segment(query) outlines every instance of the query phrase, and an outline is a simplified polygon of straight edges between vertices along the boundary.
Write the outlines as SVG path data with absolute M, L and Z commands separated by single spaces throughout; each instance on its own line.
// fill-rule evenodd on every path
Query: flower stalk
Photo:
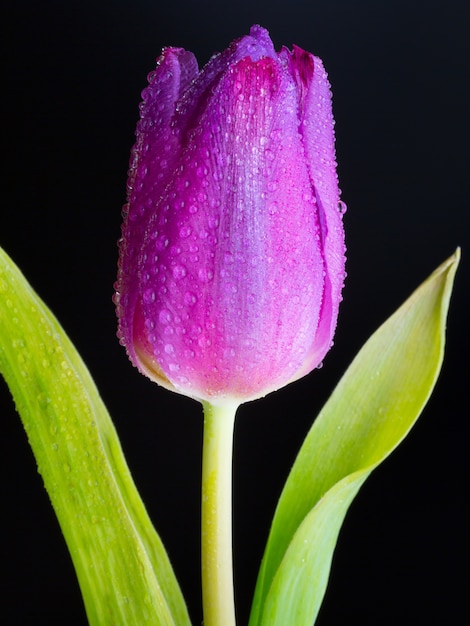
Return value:
M 233 582 L 232 545 L 232 457 L 234 424 L 237 405 L 233 403 L 228 403 L 218 406 L 203 402 L 204 414 L 204 432 L 203 443 L 201 523 L 202 527 L 202 587 L 204 626 L 235 626 L 235 616 Z

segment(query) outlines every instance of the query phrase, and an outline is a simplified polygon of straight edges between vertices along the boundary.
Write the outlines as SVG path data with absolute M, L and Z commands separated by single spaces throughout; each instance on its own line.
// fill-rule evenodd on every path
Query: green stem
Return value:
M 232 555 L 232 455 L 234 422 L 237 405 L 229 403 L 222 406 L 214 406 L 204 402 L 204 429 L 202 475 L 202 585 L 204 626 L 235 626 Z

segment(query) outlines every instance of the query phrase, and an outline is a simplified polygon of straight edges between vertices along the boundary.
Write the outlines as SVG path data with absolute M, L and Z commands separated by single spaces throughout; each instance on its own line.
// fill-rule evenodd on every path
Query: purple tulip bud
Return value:
M 296 46 L 276 53 L 267 31 L 254 25 L 248 35 L 232 43 L 227 50 L 214 56 L 200 72 L 194 54 L 178 48 L 165 48 L 144 92 L 130 166 L 115 299 L 119 321 L 119 337 L 133 363 L 144 373 L 167 388 L 213 404 L 226 401 L 240 402 L 260 397 L 305 375 L 319 365 L 331 345 L 336 324 L 344 277 L 344 235 L 335 161 L 333 122 L 329 84 L 321 60 Z

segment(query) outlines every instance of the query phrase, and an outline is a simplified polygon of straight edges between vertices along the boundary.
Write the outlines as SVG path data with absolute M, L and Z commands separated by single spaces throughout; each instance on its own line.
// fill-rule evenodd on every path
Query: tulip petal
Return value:
M 256 397 L 281 386 L 295 376 L 305 359 L 316 332 L 323 289 L 323 261 L 320 249 L 320 231 L 298 128 L 296 93 L 276 59 L 264 58 L 255 62 L 247 56 L 234 65 L 211 90 L 211 94 L 187 136 L 183 154 L 161 204 L 149 223 L 142 277 L 143 313 L 152 329 L 148 336 L 160 368 L 175 387 L 213 401 L 215 396 Z
M 330 85 L 321 60 L 295 46 L 290 56 L 290 67 L 298 85 L 300 96 L 300 127 L 312 184 L 317 202 L 321 227 L 324 258 L 326 267 L 325 288 L 320 324 L 316 338 L 315 353 L 311 355 L 313 363 L 321 360 L 330 347 L 335 328 L 345 274 L 344 267 L 345 259 L 344 232 L 341 219 L 346 205 L 340 204 L 335 154 L 334 121 L 332 111 Z M 311 370 L 310 363 L 305 362 L 304 373 Z
M 249 58 L 253 61 L 257 61 L 262 58 L 267 57 L 276 58 L 276 53 L 268 32 L 262 27 L 255 25 L 250 30 L 250 34 L 233 41 L 228 48 L 221 52 L 214 54 L 206 65 L 201 70 L 197 81 L 190 86 L 180 104 L 179 111 L 179 115 L 184 115 L 187 111 L 188 107 L 194 110 L 201 108 L 199 104 L 201 97 L 209 91 L 212 85 L 216 84 L 227 70 L 241 60 L 245 58 Z
M 265 57 L 276 58 L 276 54 L 268 32 L 264 28 L 255 25 L 250 30 L 250 34 L 232 42 L 230 46 L 221 53 L 216 53 L 202 69 L 199 74 L 198 79 L 191 84 L 179 101 L 174 121 L 174 131 L 181 134 L 185 133 L 187 128 L 194 126 L 196 120 L 210 98 L 213 90 L 219 83 L 227 69 L 233 66 L 239 61 L 245 58 L 250 58 L 253 62 Z
M 139 210 L 142 204 L 142 197 L 156 193 L 165 186 L 179 151 L 177 136 L 171 132 L 171 122 L 176 110 L 176 105 L 191 83 L 198 75 L 197 61 L 192 53 L 179 48 L 165 48 L 158 60 L 156 69 L 148 75 L 149 84 L 142 94 L 143 100 L 140 106 L 140 119 L 137 126 L 136 136 L 137 140 L 132 152 L 128 185 L 128 199 L 131 206 Z
M 259 397 L 300 377 L 318 365 L 331 344 L 344 276 L 344 244 L 334 157 L 333 120 L 328 82 L 320 61 L 298 47 L 276 53 L 266 30 L 254 25 L 249 35 L 233 42 L 225 52 L 215 55 L 199 73 L 194 56 L 180 49 L 165 50 L 144 96 L 129 179 L 128 205 L 123 228 L 116 302 L 120 324 L 118 333 L 130 357 L 140 370 L 162 385 L 202 400 L 230 399 L 239 401 Z
M 139 255 L 150 213 L 154 212 L 156 204 L 173 171 L 173 165 L 179 154 L 180 148 L 177 135 L 171 132 L 171 120 L 175 113 L 176 103 L 198 72 L 197 62 L 193 54 L 178 48 L 166 48 L 158 60 L 156 70 L 149 75 L 149 86 L 142 92 L 141 117 L 137 126 L 135 143 L 131 156 L 128 183 L 128 202 L 123 211 L 124 220 L 120 245 L 119 269 L 115 299 L 119 321 L 118 335 L 125 346 L 132 361 L 136 360 L 132 342 L 132 319 L 137 297 Z

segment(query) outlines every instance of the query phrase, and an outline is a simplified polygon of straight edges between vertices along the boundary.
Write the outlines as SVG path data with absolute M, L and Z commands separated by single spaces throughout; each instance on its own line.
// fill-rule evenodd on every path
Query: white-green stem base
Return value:
M 202 475 L 202 586 L 204 626 L 235 626 L 235 616 L 233 582 L 232 547 L 232 460 L 234 424 L 237 405 L 231 404 L 217 407 L 204 402 L 204 429 Z

